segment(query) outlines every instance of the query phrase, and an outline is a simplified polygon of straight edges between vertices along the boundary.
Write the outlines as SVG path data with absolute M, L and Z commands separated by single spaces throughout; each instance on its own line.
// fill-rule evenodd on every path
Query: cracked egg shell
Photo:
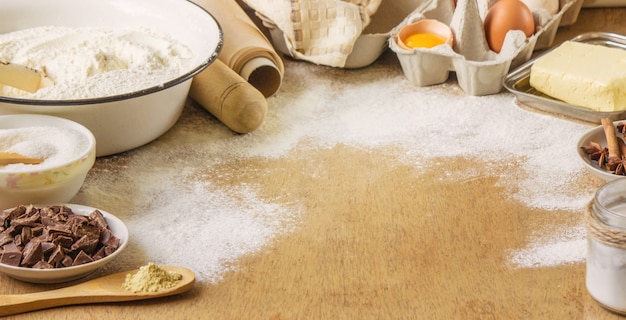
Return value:
M 454 40 L 453 32 L 449 26 L 435 19 L 423 19 L 407 25 L 401 28 L 397 37 L 397 44 L 402 48 L 406 50 L 411 50 L 418 47 L 425 48 L 431 48 L 440 45 L 448 44 L 451 48 L 453 46 Z M 435 40 L 429 41 L 428 35 L 429 36 L 434 37 Z M 410 41 L 416 36 L 418 36 L 417 40 Z M 418 37 L 420 36 L 426 36 L 428 37 Z

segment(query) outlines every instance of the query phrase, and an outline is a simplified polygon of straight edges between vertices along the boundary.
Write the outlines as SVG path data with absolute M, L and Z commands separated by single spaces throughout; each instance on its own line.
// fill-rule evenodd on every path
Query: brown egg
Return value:
M 498 0 L 488 11 L 485 17 L 484 22 L 485 36 L 491 50 L 500 53 L 506 34 L 509 30 L 522 30 L 528 38 L 534 33 L 535 27 L 533 15 L 527 5 L 520 0 Z

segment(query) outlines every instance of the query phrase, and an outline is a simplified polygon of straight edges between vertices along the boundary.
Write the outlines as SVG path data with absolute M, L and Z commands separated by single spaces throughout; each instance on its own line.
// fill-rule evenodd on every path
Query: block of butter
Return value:
M 556 48 L 537 59 L 531 67 L 530 76 L 530 85 L 537 90 L 547 95 L 573 105 L 587 108 L 597 111 L 606 112 L 626 110 L 626 50 L 573 41 L 566 41 Z

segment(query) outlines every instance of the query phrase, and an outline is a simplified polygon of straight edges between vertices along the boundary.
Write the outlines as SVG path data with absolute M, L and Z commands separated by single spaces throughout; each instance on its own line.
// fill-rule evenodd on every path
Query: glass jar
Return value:
M 586 265 L 586 286 L 589 293 L 594 299 L 604 307 L 618 313 L 626 314 L 626 180 L 621 178 L 609 182 L 597 190 L 594 198 L 585 214 L 585 220 L 588 243 Z

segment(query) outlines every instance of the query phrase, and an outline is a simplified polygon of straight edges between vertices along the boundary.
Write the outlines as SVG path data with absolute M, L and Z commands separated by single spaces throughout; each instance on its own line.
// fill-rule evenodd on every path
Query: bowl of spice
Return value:
M 577 146 L 577 151 L 578 157 L 584 166 L 593 174 L 597 177 L 608 182 L 613 180 L 626 178 L 626 146 L 624 133 L 626 133 L 626 121 L 622 120 L 613 121 L 608 118 L 601 118 L 602 125 L 596 127 L 588 131 L 580 137 Z
M 62 203 L 70 201 L 80 189 L 89 171 L 95 162 L 96 154 L 96 141 L 94 135 L 84 126 L 73 121 L 53 116 L 30 114 L 0 115 L 0 209 L 10 208 L 21 204 L 42 203 Z
M 114 1 L 86 0 L 2 0 L 0 4 L 0 49 L 0 114 L 46 114 L 65 118 L 78 122 L 92 131 L 98 142 L 97 156 L 116 154 L 144 145 L 159 137 L 172 127 L 181 115 L 193 77 L 211 64 L 216 58 L 222 46 L 223 38 L 220 26 L 211 14 L 193 2 L 182 0 L 136 0 Z
M 59 283 L 75 280 L 86 276 L 114 259 L 128 244 L 128 230 L 125 224 L 117 217 L 105 211 L 92 207 L 74 204 L 63 204 L 61 205 L 22 205 L 0 211 L 0 221 L 4 226 L 11 225 L 0 232 L 0 271 L 18 280 L 36 283 Z

